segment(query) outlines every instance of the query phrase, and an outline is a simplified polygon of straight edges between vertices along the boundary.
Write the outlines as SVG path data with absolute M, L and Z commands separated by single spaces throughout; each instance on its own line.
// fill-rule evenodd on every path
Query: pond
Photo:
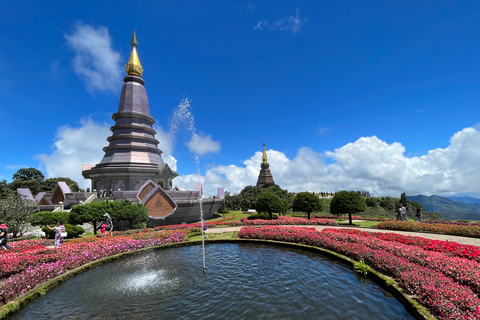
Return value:
M 333 319 L 414 319 L 392 295 L 369 280 L 355 275 L 349 267 L 311 252 L 297 249 L 259 244 L 224 243 L 206 245 L 207 274 L 203 274 L 202 253 L 201 246 L 189 246 L 137 253 L 94 268 L 69 280 L 32 302 L 10 319 Z

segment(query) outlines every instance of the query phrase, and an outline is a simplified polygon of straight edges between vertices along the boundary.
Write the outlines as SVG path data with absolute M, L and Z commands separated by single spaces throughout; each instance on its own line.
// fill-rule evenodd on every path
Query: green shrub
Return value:
M 69 216 L 69 212 L 57 212 L 47 211 L 44 211 L 33 214 L 32 225 L 36 226 L 49 225 L 53 224 L 56 225 L 59 220 L 66 222 L 68 221 Z
M 141 229 L 145 228 L 149 218 L 148 215 L 148 209 L 139 203 L 133 203 L 125 199 L 121 201 L 114 201 L 96 202 L 73 206 L 69 218 L 69 223 L 74 224 L 91 223 L 94 227 L 94 232 L 96 232 L 96 227 L 99 222 L 105 221 L 104 214 L 108 212 L 113 220 L 114 229 L 116 225 L 116 221 L 129 221 L 129 229 Z
M 247 217 L 248 220 L 262 219 L 263 220 L 270 220 L 270 215 L 267 213 L 259 213 L 257 214 L 253 214 Z M 273 220 L 278 219 L 278 215 L 273 214 L 272 217 Z
M 226 214 L 230 212 L 230 211 L 229 209 L 225 207 L 225 208 L 219 210 L 218 213 L 222 214 Z
M 188 239 L 189 239 L 196 236 L 201 236 L 202 234 L 202 232 L 201 231 L 197 231 L 195 232 L 190 232 L 185 235 L 185 238 Z
M 354 263 L 354 271 L 357 273 L 361 273 L 364 277 L 367 276 L 368 272 L 371 271 L 370 267 L 363 261 L 365 260 L 361 260 Z
M 77 226 L 69 224 L 64 224 L 65 230 L 67 233 L 67 239 L 77 238 L 77 237 L 85 232 L 84 228 Z M 42 228 L 42 231 L 45 232 L 47 238 L 54 238 L 55 234 L 54 230 L 52 230 L 45 226 L 45 227 Z M 54 225 L 50 225 L 50 227 L 54 227 L 56 224 Z

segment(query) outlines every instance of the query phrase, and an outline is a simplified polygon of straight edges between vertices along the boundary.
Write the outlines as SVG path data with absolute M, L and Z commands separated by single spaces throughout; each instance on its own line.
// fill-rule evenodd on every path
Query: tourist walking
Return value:
M 47 225 L 48 228 L 55 231 L 55 238 L 54 247 L 57 248 L 61 247 L 61 246 L 63 243 L 63 239 L 62 234 L 63 236 L 65 232 L 65 228 L 63 225 L 63 221 L 59 220 L 57 223 L 57 226 L 56 226 L 52 228 L 51 227 Z
M 420 207 L 417 207 L 416 212 L 416 222 L 422 222 L 422 211 Z
M 7 244 L 8 239 L 7 232 L 8 227 L 4 224 L 1 224 L 0 227 L 0 248 L 4 247 L 5 248 L 11 250 L 13 249 Z
M 401 221 L 402 220 L 401 213 L 401 205 L 399 204 L 395 210 L 396 215 L 396 219 L 397 221 Z
M 402 205 L 400 210 L 401 210 L 402 221 L 407 221 L 407 211 L 405 207 L 403 206 L 405 205 Z
M 113 235 L 113 231 L 112 233 L 113 227 L 113 223 L 111 218 L 108 212 L 103 215 L 106 217 L 105 225 L 106 223 L 106 232 L 105 237 L 108 233 L 111 237 Z

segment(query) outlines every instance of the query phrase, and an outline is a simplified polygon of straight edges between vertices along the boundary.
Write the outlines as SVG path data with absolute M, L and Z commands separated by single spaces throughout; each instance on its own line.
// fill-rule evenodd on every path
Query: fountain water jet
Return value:
M 194 156 L 196 164 L 199 181 L 197 184 L 197 190 L 200 182 L 200 193 L 199 202 L 201 225 L 202 252 L 203 264 L 203 272 L 206 273 L 205 244 L 204 224 L 203 207 L 203 201 L 202 203 L 203 193 L 201 187 L 201 180 L 200 161 L 198 153 L 198 141 L 196 131 L 194 118 L 191 109 L 189 98 L 183 98 L 177 108 L 173 111 L 170 125 L 169 138 L 172 144 L 172 149 L 178 133 L 182 125 L 191 135 L 192 149 L 194 152 Z

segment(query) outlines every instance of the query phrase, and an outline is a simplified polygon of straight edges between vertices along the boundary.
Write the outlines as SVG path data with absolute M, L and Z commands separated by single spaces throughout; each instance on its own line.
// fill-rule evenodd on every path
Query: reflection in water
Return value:
M 344 265 L 326 259 L 313 253 L 287 248 L 248 244 L 217 244 L 208 246 L 207 255 L 210 267 L 206 275 L 198 268 L 202 260 L 202 247 L 194 246 L 138 253 L 95 268 L 79 275 L 56 288 L 44 296 L 37 299 L 12 318 L 17 319 L 266 319 L 413 319 L 399 302 L 382 289 L 367 279 L 357 279 L 352 270 Z

